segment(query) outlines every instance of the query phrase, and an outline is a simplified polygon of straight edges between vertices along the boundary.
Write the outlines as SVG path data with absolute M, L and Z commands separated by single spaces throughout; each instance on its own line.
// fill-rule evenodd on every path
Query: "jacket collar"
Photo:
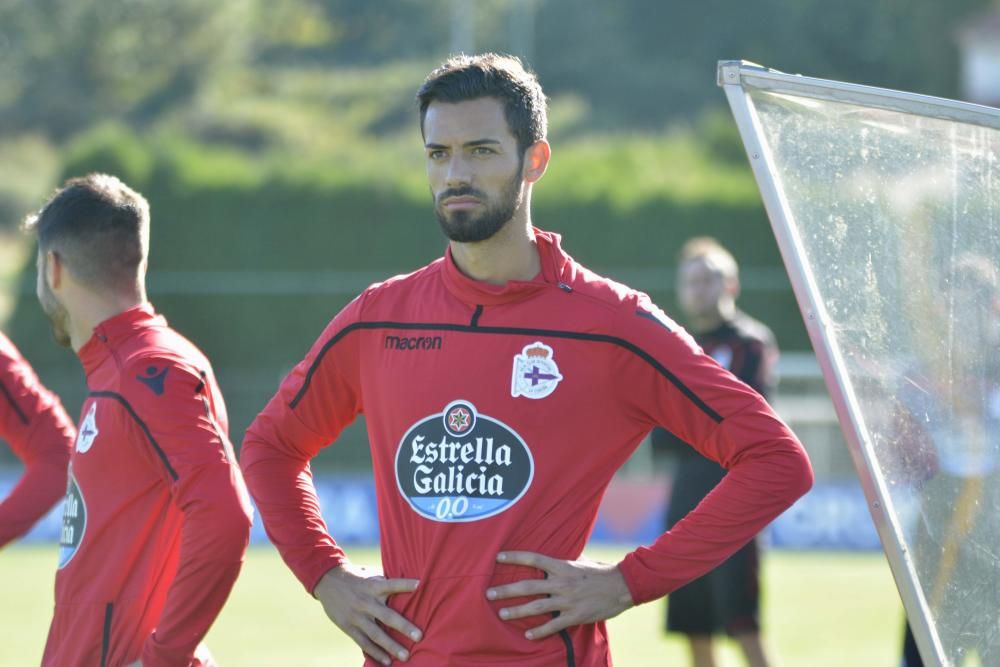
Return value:
M 156 313 L 152 305 L 147 302 L 126 310 L 105 320 L 96 326 L 90 339 L 79 349 L 78 354 L 86 374 L 90 374 L 121 345 L 139 331 L 154 326 L 166 326 L 166 320 Z
M 472 279 L 461 272 L 455 263 L 450 246 L 445 253 L 443 276 L 446 287 L 455 297 L 470 305 L 495 305 L 522 300 L 530 297 L 550 286 L 558 286 L 562 283 L 568 282 L 572 260 L 561 248 L 561 237 L 557 234 L 533 228 L 542 271 L 531 280 L 519 281 L 509 281 L 502 285 L 497 285 Z

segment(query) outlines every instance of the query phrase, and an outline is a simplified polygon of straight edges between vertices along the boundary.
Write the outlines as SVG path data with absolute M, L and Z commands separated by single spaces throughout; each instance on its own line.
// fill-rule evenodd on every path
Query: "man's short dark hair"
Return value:
M 36 235 L 40 252 L 55 251 L 75 278 L 90 287 L 113 288 L 131 284 L 137 277 L 148 252 L 149 206 L 145 198 L 114 176 L 96 173 L 68 180 L 38 212 L 23 223 L 26 230 Z
M 503 105 L 508 126 L 517 141 L 519 150 L 523 153 L 529 146 L 546 137 L 547 129 L 547 116 L 546 99 L 535 73 L 526 68 L 518 57 L 503 54 L 486 53 L 472 56 L 464 55 L 453 56 L 429 74 L 417 93 L 422 131 L 427 110 L 432 102 L 454 103 L 490 97 L 500 100 Z

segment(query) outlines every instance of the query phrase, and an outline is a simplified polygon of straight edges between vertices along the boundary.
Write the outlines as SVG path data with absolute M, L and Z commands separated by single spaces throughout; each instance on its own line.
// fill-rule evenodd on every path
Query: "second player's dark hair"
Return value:
M 24 228 L 36 235 L 40 251 L 44 254 L 50 250 L 57 252 L 75 278 L 91 287 L 112 288 L 133 284 L 148 253 L 149 207 L 145 198 L 115 177 L 105 174 L 90 174 L 84 177 L 68 180 L 37 213 L 25 220 Z
M 427 109 L 433 101 L 453 103 L 489 97 L 497 98 L 503 105 L 508 126 L 517 141 L 521 153 L 531 145 L 547 136 L 547 106 L 546 99 L 536 75 L 524 66 L 518 57 L 503 54 L 487 53 L 472 56 L 464 55 L 453 56 L 429 74 L 417 93 L 422 132 Z

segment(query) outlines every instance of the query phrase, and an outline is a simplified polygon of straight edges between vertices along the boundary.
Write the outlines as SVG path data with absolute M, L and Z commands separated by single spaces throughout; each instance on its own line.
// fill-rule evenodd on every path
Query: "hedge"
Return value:
M 263 157 L 191 143 L 180 137 L 161 136 L 142 139 L 119 127 L 105 126 L 83 136 L 66 153 L 65 176 L 100 170 L 117 174 L 149 197 L 153 216 L 149 281 L 152 300 L 168 319 L 202 348 L 213 361 L 229 403 L 233 440 L 239 442 L 244 428 L 273 393 L 284 373 L 301 357 L 332 316 L 369 281 L 414 269 L 439 256 L 445 247 L 424 186 L 420 155 L 353 172 L 351 163 L 306 163 L 288 155 Z M 808 341 L 780 263 L 774 240 L 748 170 L 741 164 L 710 160 L 681 138 L 666 136 L 592 139 L 557 148 L 550 172 L 537 187 L 532 217 L 537 225 L 563 234 L 565 248 L 579 260 L 647 291 L 669 312 L 677 313 L 672 291 L 673 259 L 681 243 L 691 235 L 712 234 L 731 246 L 746 275 L 742 307 L 771 325 L 784 349 L 808 349 Z M 12 337 L 76 410 L 85 392 L 73 357 L 53 346 L 33 296 L 34 268 L 26 268 L 24 291 L 10 327 Z M 364 466 L 367 458 L 363 428 L 345 435 L 346 446 L 321 460 L 334 464 Z

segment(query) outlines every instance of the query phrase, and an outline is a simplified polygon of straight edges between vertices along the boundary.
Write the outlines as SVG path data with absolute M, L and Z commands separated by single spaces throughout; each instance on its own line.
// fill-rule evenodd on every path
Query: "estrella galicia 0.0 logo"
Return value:
M 58 568 L 62 569 L 70 562 L 77 552 L 84 536 L 87 520 L 87 513 L 85 501 L 74 475 L 70 469 L 63 510 L 62 526 L 60 535 Z
M 457 400 L 448 404 L 441 413 L 430 415 L 411 426 L 400 442 L 396 457 L 396 478 L 400 492 L 414 510 L 423 517 L 440 522 L 471 522 L 494 516 L 514 505 L 527 491 L 533 478 L 534 462 L 530 451 L 522 438 L 506 424 L 481 413 L 469 401 Z

